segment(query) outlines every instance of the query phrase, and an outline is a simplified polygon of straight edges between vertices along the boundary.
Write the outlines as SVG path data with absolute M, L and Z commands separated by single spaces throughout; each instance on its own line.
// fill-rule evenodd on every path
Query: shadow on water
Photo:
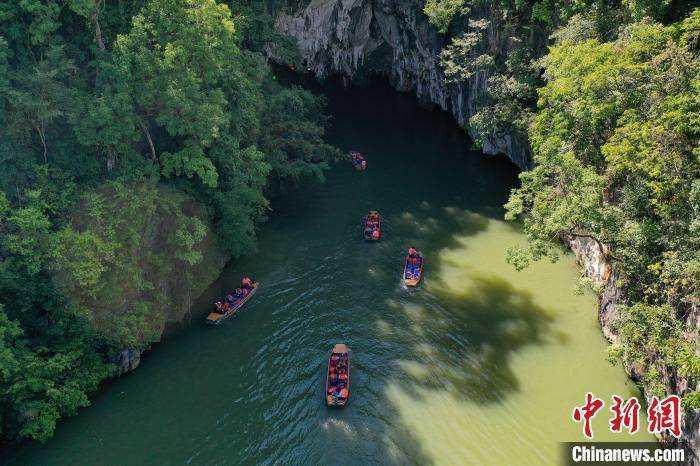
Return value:
M 404 340 L 414 342 L 404 361 L 421 365 L 421 371 L 405 371 L 407 378 L 413 384 L 406 384 L 402 387 L 416 397 L 420 396 L 416 388 L 448 391 L 474 403 L 496 403 L 509 393 L 519 389 L 518 377 L 509 362 L 513 355 L 527 346 L 545 343 L 553 319 L 544 309 L 536 305 L 529 293 L 517 290 L 509 283 L 497 277 L 474 277 L 468 285 L 469 290 L 462 296 L 445 293 L 420 306 L 422 315 L 416 319 L 416 311 L 405 304 L 402 309 L 409 324 L 403 331 L 408 334 Z
M 404 234 L 409 243 L 414 244 L 425 255 L 427 261 L 431 254 L 446 248 L 455 248 L 463 245 L 458 239 L 478 234 L 487 229 L 489 220 L 484 215 L 453 206 L 436 206 L 424 201 L 417 209 L 412 209 L 390 219 L 388 233 L 389 234 L 398 230 Z M 432 261 L 429 268 L 433 269 Z
M 365 337 L 378 343 L 375 351 L 357 357 L 378 359 L 377 367 L 362 367 L 363 372 L 373 371 L 371 386 L 373 410 L 385 420 L 377 425 L 382 434 L 385 447 L 370 463 L 375 464 L 436 464 L 440 461 L 428 451 L 430 441 L 413 431 L 411 422 L 404 418 L 406 410 L 411 411 L 414 403 L 443 408 L 433 403 L 448 404 L 453 400 L 474 405 L 487 406 L 503 403 L 506 397 L 520 389 L 519 379 L 528 374 L 518 374 L 513 366 L 513 357 L 528 347 L 545 344 L 557 335 L 551 330 L 554 319 L 549 312 L 536 304 L 528 292 L 515 289 L 510 283 L 496 276 L 473 276 L 465 286 L 464 292 L 456 294 L 433 282 L 430 287 L 408 297 L 398 295 L 385 301 L 381 314 L 374 323 L 372 334 Z M 368 397 L 364 380 L 358 380 L 354 386 L 358 397 Z M 355 399 L 349 409 L 355 409 L 366 400 Z M 357 362 L 356 367 L 368 365 L 367 361 Z M 343 416 L 347 413 L 330 413 L 329 416 Z M 433 419 L 422 419 L 429 423 L 440 422 Z M 470 429 L 479 429 L 475 423 Z M 341 461 L 336 464 L 354 464 Z

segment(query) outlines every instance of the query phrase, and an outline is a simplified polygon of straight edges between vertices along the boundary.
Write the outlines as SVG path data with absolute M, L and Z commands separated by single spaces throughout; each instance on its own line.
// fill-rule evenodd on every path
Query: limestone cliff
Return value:
M 438 55 L 445 41 L 428 22 L 422 10 L 422 2 L 413 0 L 313 0 L 309 5 L 297 12 L 279 14 L 276 20 L 276 30 L 295 39 L 305 62 L 307 69 L 321 79 L 335 74 L 355 83 L 364 83 L 374 75 L 385 76 L 397 91 L 413 92 L 423 104 L 437 106 L 452 113 L 461 126 L 473 133 L 469 126 L 469 118 L 477 112 L 479 99 L 486 90 L 488 76 L 487 72 L 477 72 L 465 83 L 446 84 L 439 62 Z M 528 144 L 511 134 L 493 134 L 484 144 L 483 151 L 488 154 L 504 153 L 523 170 L 529 167 L 531 156 Z M 479 52 L 506 52 L 512 46 L 510 37 L 503 33 L 502 19 L 495 10 L 473 10 L 472 15 L 490 20 Z

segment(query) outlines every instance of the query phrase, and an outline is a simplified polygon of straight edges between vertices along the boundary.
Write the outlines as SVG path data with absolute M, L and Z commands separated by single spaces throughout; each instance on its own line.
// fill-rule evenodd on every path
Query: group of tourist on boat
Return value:
M 349 398 L 350 378 L 350 356 L 348 348 L 345 344 L 335 344 L 328 362 L 328 370 L 326 380 L 326 400 L 328 406 L 344 406 Z
M 408 256 L 406 259 L 404 270 L 403 279 L 406 285 L 411 286 L 416 286 L 420 280 L 422 276 L 424 259 L 419 251 L 413 246 L 411 246 L 408 251 Z
M 362 153 L 353 150 L 350 154 L 351 161 L 356 170 L 365 170 L 367 165 L 367 161 Z
M 244 275 L 241 281 L 241 286 L 232 292 L 228 293 L 223 301 L 216 301 L 214 312 L 210 313 L 207 318 L 207 323 L 215 324 L 219 324 L 232 315 L 253 295 L 256 290 L 258 285 L 256 281 Z
M 334 346 L 328 361 L 325 390 L 327 406 L 345 406 L 349 399 L 350 381 L 350 351 L 345 344 L 340 343 Z M 227 294 L 224 300 L 215 303 L 215 311 L 209 314 L 206 323 L 219 324 L 232 315 L 254 294 L 258 286 L 256 281 L 244 275 L 241 281 L 241 286 L 234 291 Z M 408 251 L 402 276 L 403 282 L 408 286 L 417 286 L 422 276 L 424 265 L 424 260 L 421 253 L 412 245 Z M 371 210 L 364 219 L 363 230 L 364 238 L 368 241 L 378 241 L 381 237 L 381 217 L 379 211 Z M 358 152 L 351 152 L 350 156 L 353 164 L 358 171 L 366 169 L 367 162 L 362 154 Z
M 379 212 L 373 210 L 368 213 L 365 219 L 364 226 L 364 234 L 365 240 L 370 241 L 378 241 L 380 238 L 381 225 L 380 216 Z
M 424 260 L 420 252 L 412 245 L 408 251 L 408 255 L 406 258 L 405 265 L 402 277 L 403 282 L 408 286 L 417 286 L 422 277 Z M 371 210 L 366 216 L 363 225 L 363 234 L 366 241 L 378 241 L 381 236 L 381 217 L 379 212 L 375 210 Z

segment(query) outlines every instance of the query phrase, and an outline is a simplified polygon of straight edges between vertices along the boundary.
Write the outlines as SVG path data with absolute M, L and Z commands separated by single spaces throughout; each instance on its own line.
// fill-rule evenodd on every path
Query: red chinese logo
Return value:
M 586 395 L 586 403 L 582 406 L 575 408 L 572 415 L 574 422 L 584 422 L 584 429 L 583 427 L 584 435 L 588 438 L 593 438 L 591 423 L 591 421 L 604 405 L 604 403 L 602 399 L 594 397 L 592 393 L 588 392 Z
M 680 398 L 675 395 L 671 395 L 661 400 L 656 396 L 652 396 L 647 411 L 648 422 L 647 431 L 651 434 L 657 434 L 668 431 L 677 438 L 681 436 L 680 419 L 681 421 Z M 631 435 L 639 431 L 639 416 L 641 405 L 635 396 L 626 400 L 616 395 L 612 396 L 613 403 L 610 409 L 612 416 L 608 423 L 611 433 L 621 433 L 625 428 Z M 575 407 L 572 414 L 573 420 L 578 423 L 583 422 L 583 433 L 588 438 L 593 438 L 591 421 L 604 406 L 604 401 L 587 392 L 584 405 Z
M 621 433 L 623 427 L 628 429 L 629 433 L 633 434 L 637 432 L 639 428 L 639 417 L 640 405 L 637 398 L 633 397 L 625 402 L 622 398 L 616 395 L 613 395 L 613 405 L 610 409 L 613 413 L 613 417 L 609 422 L 611 432 Z
M 664 430 L 669 430 L 671 434 L 677 438 L 680 437 L 681 432 L 680 427 L 680 398 L 675 395 L 671 395 L 660 401 L 657 396 L 652 396 L 650 404 L 647 411 L 648 417 L 648 431 L 653 434 L 660 433 Z

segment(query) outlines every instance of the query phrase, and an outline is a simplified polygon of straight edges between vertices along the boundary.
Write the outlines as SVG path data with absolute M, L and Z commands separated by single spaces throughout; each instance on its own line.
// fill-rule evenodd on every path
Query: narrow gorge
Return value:
M 0 331 L 0 464 L 11 466 L 105 464 L 408 464 L 559 465 L 585 442 L 636 442 L 627 452 L 672 454 L 672 462 L 700 466 L 700 9 L 696 0 L 137 0 L 23 0 L 0 4 Z
M 476 139 L 476 135 L 468 120 L 479 110 L 481 99 L 486 92 L 490 71 L 477 69 L 466 81 L 450 82 L 441 69 L 439 55 L 450 39 L 439 32 L 429 23 L 423 9 L 424 3 L 407 0 L 314 0 L 302 9 L 278 14 L 275 25 L 278 31 L 295 39 L 308 72 L 321 80 L 338 75 L 347 82 L 363 87 L 375 77 L 386 79 L 396 91 L 413 93 L 424 106 L 436 106 L 451 113 L 460 126 Z M 612 325 L 618 315 L 617 306 L 627 303 L 619 284 L 625 277 L 609 262 L 609 247 L 591 238 L 564 236 L 562 240 L 574 254 L 582 272 L 600 292 L 599 322 L 607 340 L 614 343 L 620 341 Z M 505 22 L 503 11 L 489 3 L 476 2 L 469 12 L 469 18 L 488 22 L 481 39 L 474 49 L 475 57 L 483 53 L 507 57 L 519 39 L 511 34 L 513 27 Z M 514 133 L 493 131 L 486 137 L 481 137 L 483 153 L 491 155 L 504 154 L 523 171 L 532 167 L 532 154 L 529 141 Z M 687 409 L 683 414 L 683 434 L 680 440 L 667 435 L 660 439 L 682 446 L 690 457 L 688 464 L 700 465 L 700 411 Z M 683 376 L 674 367 L 663 366 L 661 379 L 668 392 L 683 395 L 697 390 L 690 377 Z M 548 41 L 546 27 L 532 30 L 535 54 L 545 54 Z M 684 314 L 685 324 L 695 329 L 700 328 L 700 308 L 694 304 Z M 634 381 L 642 381 L 646 368 L 626 364 L 625 370 Z

